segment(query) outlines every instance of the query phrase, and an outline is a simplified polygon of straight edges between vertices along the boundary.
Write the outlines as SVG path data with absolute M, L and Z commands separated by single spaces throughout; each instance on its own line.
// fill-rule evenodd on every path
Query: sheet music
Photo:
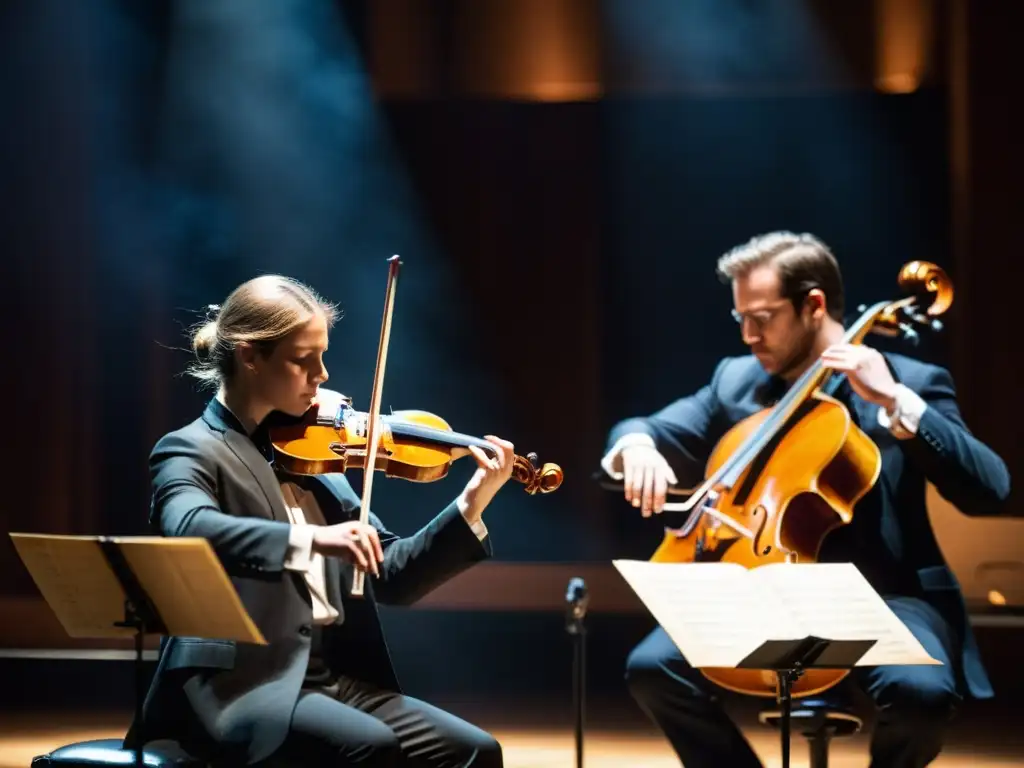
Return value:
M 115 638 L 132 636 L 131 628 L 118 628 L 112 625 L 124 619 L 123 592 L 115 575 L 95 542 L 69 536 L 41 536 L 10 533 L 13 543 L 40 591 L 68 635 L 73 638 Z
M 740 565 L 725 563 L 662 563 L 615 559 L 614 565 L 691 664 L 696 667 L 733 667 L 768 639 L 778 640 L 797 639 L 804 636 L 779 609 L 778 598 Z
M 165 623 L 169 634 L 234 640 L 262 644 L 266 641 L 246 611 L 211 547 L 205 539 L 191 538 L 132 537 L 115 539 L 137 578 L 151 598 Z
M 856 666 L 872 666 L 890 664 L 942 664 L 930 656 L 920 643 L 892 611 L 855 566 L 847 563 L 823 563 L 787 564 L 783 563 L 760 567 L 751 571 L 751 576 L 771 589 L 793 615 L 795 624 L 802 636 L 808 634 L 830 639 L 877 639 L 876 644 L 862 657 Z

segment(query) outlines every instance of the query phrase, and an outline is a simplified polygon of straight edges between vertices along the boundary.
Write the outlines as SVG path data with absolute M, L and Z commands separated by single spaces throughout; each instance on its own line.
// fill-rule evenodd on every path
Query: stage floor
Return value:
M 524 711 L 522 703 L 514 707 L 503 707 L 503 714 L 488 711 L 476 703 L 438 702 L 493 732 L 503 745 L 506 768 L 573 768 L 576 760 L 572 722 L 565 715 L 539 718 L 536 707 Z M 122 736 L 130 717 L 125 713 L 4 713 L 0 713 L 0 768 L 27 768 L 33 756 L 70 742 Z M 625 766 L 648 766 L 652 768 L 679 768 L 679 762 L 661 737 L 629 711 L 611 712 L 604 710 L 589 718 L 583 755 L 586 768 L 621 768 Z M 1024 765 L 1024 740 L 1019 717 L 980 717 L 976 715 L 953 726 L 946 749 L 934 764 L 935 768 L 989 768 Z M 862 734 L 833 743 L 830 768 L 860 768 L 867 765 L 867 736 Z M 753 723 L 743 723 L 745 732 L 767 768 L 781 766 L 777 733 Z M 798 735 L 793 741 L 792 768 L 807 767 L 806 745 Z

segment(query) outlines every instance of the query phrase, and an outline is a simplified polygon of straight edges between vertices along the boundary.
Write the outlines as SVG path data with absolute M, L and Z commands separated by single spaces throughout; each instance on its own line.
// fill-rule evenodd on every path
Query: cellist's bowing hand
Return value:
M 625 447 L 621 453 L 625 499 L 635 507 L 640 507 L 643 517 L 661 513 L 666 499 L 668 483 L 677 484 L 677 478 L 664 456 L 653 446 L 641 444 Z
M 821 363 L 836 371 L 845 373 L 853 390 L 862 398 L 891 412 L 894 408 L 897 385 L 885 360 L 878 350 L 861 345 L 837 344 L 829 347 L 821 354 Z
M 514 464 L 515 457 L 513 444 L 494 436 L 484 436 L 488 443 L 494 448 L 495 454 L 494 459 L 478 446 L 469 446 L 469 452 L 478 464 L 477 468 L 464 489 L 457 502 L 460 510 L 468 523 L 472 525 L 480 520 L 483 512 L 503 485 L 510 479 Z

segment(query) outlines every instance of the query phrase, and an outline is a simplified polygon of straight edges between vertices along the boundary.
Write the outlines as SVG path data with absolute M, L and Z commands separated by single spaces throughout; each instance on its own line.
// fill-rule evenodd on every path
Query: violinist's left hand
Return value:
M 895 404 L 897 385 L 881 353 L 875 349 L 861 345 L 837 344 L 827 348 L 820 358 L 823 364 L 837 371 L 845 372 L 852 388 L 862 398 L 891 412 Z
M 491 443 L 496 452 L 496 457 L 492 459 L 482 450 L 474 445 L 468 449 L 479 466 L 467 484 L 458 501 L 459 507 L 466 521 L 471 525 L 480 520 L 483 512 L 501 487 L 510 479 L 514 464 L 514 447 L 512 443 L 493 436 L 485 436 L 486 440 Z

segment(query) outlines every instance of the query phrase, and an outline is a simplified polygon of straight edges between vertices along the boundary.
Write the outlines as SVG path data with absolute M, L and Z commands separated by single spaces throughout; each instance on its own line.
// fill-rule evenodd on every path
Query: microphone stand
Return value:
M 575 723 L 576 768 L 583 768 L 583 743 L 585 700 L 585 648 L 586 630 L 584 621 L 589 601 L 589 595 L 584 580 L 575 576 L 569 583 L 566 595 L 566 631 L 574 639 L 573 668 L 573 690 Z

